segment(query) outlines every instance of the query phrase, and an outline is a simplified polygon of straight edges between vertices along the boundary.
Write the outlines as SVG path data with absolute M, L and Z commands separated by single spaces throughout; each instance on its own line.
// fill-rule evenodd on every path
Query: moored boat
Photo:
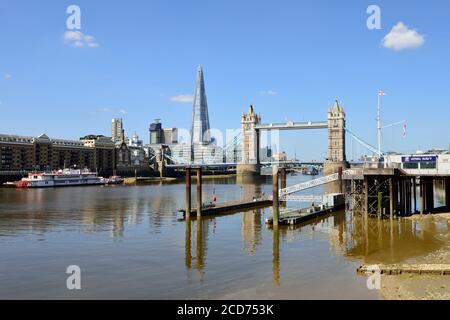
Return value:
M 82 170 L 67 169 L 51 172 L 44 172 L 40 173 L 36 172 L 32 172 L 28 173 L 28 177 L 22 179 L 18 181 L 14 182 L 15 187 L 20 188 L 40 188 L 53 187 L 76 186 L 99 185 L 104 185 L 104 179 L 97 176 L 97 173 L 91 172 L 88 170 Z
M 16 186 L 15 182 L 5 182 L 7 183 L 3 183 L 4 188 L 5 187 L 11 187 L 9 188 L 14 187 Z
M 112 177 L 104 179 L 105 184 L 110 185 L 116 185 L 124 183 L 125 179 L 119 176 L 112 176 Z

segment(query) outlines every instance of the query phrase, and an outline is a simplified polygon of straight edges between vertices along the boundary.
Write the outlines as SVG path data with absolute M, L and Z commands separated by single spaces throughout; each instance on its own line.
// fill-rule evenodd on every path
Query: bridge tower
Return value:
M 241 162 L 237 164 L 237 174 L 242 176 L 246 176 L 259 175 L 260 173 L 259 151 L 260 147 L 260 141 L 259 132 L 255 126 L 261 123 L 261 119 L 260 115 L 255 113 L 252 105 L 250 105 L 248 113 L 243 113 L 241 118 L 242 130 L 242 157 Z
M 346 157 L 345 137 L 346 115 L 342 104 L 336 99 L 334 105 L 328 107 L 328 155 L 324 165 L 324 174 L 326 175 L 336 173 L 338 172 L 340 167 L 344 169 L 349 167 Z

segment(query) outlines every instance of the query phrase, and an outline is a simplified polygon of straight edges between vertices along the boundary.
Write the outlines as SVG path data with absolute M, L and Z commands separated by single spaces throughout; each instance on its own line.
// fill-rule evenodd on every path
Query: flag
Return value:
M 385 96 L 386 94 L 383 90 L 379 90 L 378 95 L 379 96 Z

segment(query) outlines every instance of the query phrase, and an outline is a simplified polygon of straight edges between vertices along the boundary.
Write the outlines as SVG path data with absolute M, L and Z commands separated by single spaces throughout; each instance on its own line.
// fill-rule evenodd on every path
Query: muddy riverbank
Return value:
M 383 298 L 393 300 L 402 299 L 400 300 L 408 299 L 412 300 L 425 299 L 439 299 L 450 300 L 450 276 L 422 275 L 405 274 L 403 275 L 382 275 L 382 283 L 381 294 Z M 419 232 L 421 235 L 432 234 L 436 241 L 443 242 L 438 250 L 412 258 L 407 259 L 402 263 L 415 264 L 419 264 L 423 263 L 430 264 L 441 264 L 450 262 L 450 213 L 442 213 L 444 214 L 428 215 L 422 216 L 418 215 L 407 218 L 420 227 Z

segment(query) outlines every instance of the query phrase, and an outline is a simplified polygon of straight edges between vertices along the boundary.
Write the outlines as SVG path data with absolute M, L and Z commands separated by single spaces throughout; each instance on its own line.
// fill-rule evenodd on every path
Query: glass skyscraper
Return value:
M 209 120 L 207 101 L 205 89 L 203 71 L 201 66 L 199 65 L 197 75 L 197 80 L 194 98 L 193 112 L 193 116 L 191 132 L 191 146 L 194 146 L 195 144 L 204 145 L 211 143 L 210 127 Z

